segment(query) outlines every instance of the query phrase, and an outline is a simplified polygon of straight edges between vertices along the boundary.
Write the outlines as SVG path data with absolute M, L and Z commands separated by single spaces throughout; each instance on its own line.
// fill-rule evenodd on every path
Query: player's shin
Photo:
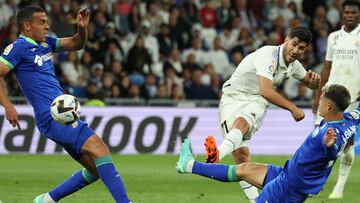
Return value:
M 114 165 L 111 157 L 109 156 L 103 156 L 95 160 L 95 162 L 98 174 L 103 183 L 105 184 L 109 191 L 110 192 L 117 203 L 127 203 L 131 201 L 128 198 L 124 184 L 119 174 Z
M 192 173 L 195 174 L 213 179 L 224 182 L 235 182 L 239 180 L 237 176 L 236 175 L 237 166 L 235 165 L 214 164 L 207 163 L 203 163 L 195 161 L 193 166 Z
M 259 194 L 257 188 L 248 183 L 249 182 L 244 181 L 240 181 L 239 183 L 244 192 L 246 196 L 249 200 L 255 200 L 256 196 L 257 198 Z
M 241 131 L 238 129 L 235 128 L 231 130 L 230 131 L 226 136 L 226 137 L 222 142 L 218 148 L 219 152 L 219 161 L 236 149 L 238 149 L 239 148 L 241 144 L 243 139 L 243 135 Z
M 90 184 L 94 182 L 99 179 L 90 174 L 90 173 L 87 169 L 83 169 L 78 171 L 70 177 L 55 188 L 51 191 L 49 193 L 52 199 L 56 202 L 65 197 L 77 191 Z

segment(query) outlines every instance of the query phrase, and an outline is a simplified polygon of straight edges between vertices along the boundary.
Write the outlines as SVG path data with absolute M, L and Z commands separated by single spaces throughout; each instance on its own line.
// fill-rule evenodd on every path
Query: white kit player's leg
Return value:
M 348 145 L 343 152 L 340 157 L 340 162 L 338 178 L 337 182 L 332 192 L 329 196 L 330 199 L 339 199 L 343 198 L 343 193 L 345 185 L 351 170 L 354 161 L 355 155 L 354 145 Z
M 225 156 L 229 154 L 236 149 L 238 149 L 241 145 L 243 139 L 243 135 L 241 131 L 238 129 L 235 128 L 231 130 L 230 131 L 227 135 L 223 140 L 218 148 L 219 152 L 219 161 L 223 159 Z

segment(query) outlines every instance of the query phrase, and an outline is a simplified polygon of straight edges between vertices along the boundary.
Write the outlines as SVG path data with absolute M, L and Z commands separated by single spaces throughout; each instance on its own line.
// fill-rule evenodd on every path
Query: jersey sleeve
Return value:
M 359 106 L 358 105 L 357 109 L 354 110 L 349 113 L 351 117 L 353 122 L 355 125 L 359 125 L 360 123 L 360 103 Z
M 49 36 L 46 36 L 46 42 L 51 48 L 53 53 L 61 51 L 60 50 L 60 38 L 53 37 Z
M 329 35 L 327 42 L 327 49 L 325 59 L 327 61 L 332 61 L 333 59 L 333 50 L 332 46 L 334 38 L 334 35 L 336 34 L 333 33 Z
M 0 61 L 6 65 L 10 70 L 12 70 L 20 63 L 22 58 L 21 53 L 23 52 L 23 48 L 24 49 L 19 41 L 16 41 L 6 47 L 0 57 Z
M 277 62 L 272 55 L 264 51 L 267 51 L 263 49 L 259 49 L 261 50 L 258 50 L 253 59 L 253 63 L 256 69 L 256 75 L 265 77 L 273 81 L 274 74 L 277 66 Z
M 300 62 L 296 60 L 295 62 L 294 60 L 292 72 L 292 77 L 296 79 L 296 80 L 300 80 L 304 78 L 305 77 L 307 72 Z

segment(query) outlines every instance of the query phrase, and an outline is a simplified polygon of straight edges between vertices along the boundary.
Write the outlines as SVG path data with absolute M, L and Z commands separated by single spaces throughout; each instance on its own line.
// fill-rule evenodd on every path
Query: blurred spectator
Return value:
M 113 3 L 112 12 L 114 15 L 114 21 L 116 29 L 117 30 L 121 33 L 126 34 L 129 32 L 130 32 L 129 19 L 129 15 L 131 12 L 132 6 L 129 0 L 119 0 L 115 3 Z
M 97 84 L 97 81 L 91 80 L 90 80 L 87 86 L 87 90 L 88 100 L 83 104 L 86 106 L 95 106 L 100 107 L 105 106 L 104 97 L 103 92 L 99 88 Z
M 115 40 L 110 40 L 108 43 L 108 45 L 105 52 L 105 58 L 104 63 L 106 68 L 105 69 L 106 71 L 110 71 L 111 67 L 111 64 L 115 61 L 124 61 L 124 57 L 125 57 L 123 53 L 119 43 Z
M 146 19 L 148 23 L 149 21 L 149 26 L 147 26 L 151 35 L 155 35 L 159 32 L 161 23 L 164 23 L 163 18 L 160 14 L 159 4 L 158 1 L 148 1 L 147 4 L 147 13 L 144 17 L 145 21 Z
M 307 87 L 302 83 L 299 83 L 298 85 L 297 96 L 292 99 L 292 101 L 297 102 L 297 106 L 301 107 L 305 107 L 308 106 L 311 100 L 311 96 L 310 98 L 307 93 L 309 91 Z
M 216 13 L 216 9 L 213 7 L 212 0 L 204 0 L 204 5 L 200 10 L 200 20 L 203 27 L 208 28 L 215 28 L 216 24 L 217 24 Z
M 172 87 L 175 83 L 180 89 L 183 89 L 183 83 L 182 79 L 177 76 L 176 73 L 176 72 L 172 65 L 168 63 L 166 67 L 164 64 L 164 80 L 163 82 L 166 86 L 167 95 L 170 96 L 172 88 Z M 182 92 L 181 93 L 182 95 Z
M 102 79 L 104 72 L 104 68 L 103 64 L 99 63 L 95 63 L 92 67 L 91 69 L 92 79 L 91 78 L 92 83 L 96 83 L 96 84 L 100 89 L 102 86 Z
M 113 77 L 112 73 L 108 72 L 105 72 L 102 79 L 102 91 L 104 92 L 104 96 L 107 97 L 111 97 L 112 91 L 112 87 L 114 83 L 113 78 Z
M 179 49 L 179 50 L 183 50 L 186 46 L 188 43 L 190 36 L 189 30 L 191 27 L 191 25 L 186 24 L 186 21 L 182 18 L 180 16 L 180 12 L 178 8 L 177 7 L 173 7 L 171 10 L 170 15 L 169 24 L 171 32 L 170 31 L 172 40 Z
M 332 3 L 331 3 L 326 16 L 328 21 L 330 22 L 331 26 L 331 30 L 336 30 L 340 28 L 341 26 L 341 10 L 342 10 L 341 6 L 342 0 L 333 0 Z
M 131 84 L 129 88 L 129 98 L 130 98 L 136 101 L 140 99 L 141 99 L 140 92 L 140 88 L 139 86 L 135 84 Z
M 228 67 L 226 67 L 222 73 L 222 80 L 225 81 L 231 76 L 236 69 L 238 65 L 239 65 L 243 58 L 243 54 L 240 52 L 236 51 L 232 53 L 232 60 Z
M 145 84 L 141 86 L 141 97 L 147 99 L 155 98 L 157 93 L 157 85 L 156 76 L 153 74 L 148 74 L 146 78 L 146 80 Z
M 130 31 L 134 33 L 138 33 L 141 27 L 142 17 L 140 12 L 140 8 L 137 6 L 132 6 L 129 15 L 128 20 Z
M 161 83 L 162 84 L 159 84 L 157 91 L 156 97 L 154 98 L 159 99 L 169 99 L 169 97 L 167 93 L 167 89 L 165 84 Z
M 171 38 L 170 33 L 170 29 L 168 25 L 166 24 L 162 24 L 160 28 L 160 32 L 157 36 L 157 40 L 159 45 L 160 59 L 161 61 L 165 61 L 170 55 L 171 51 L 174 46 L 174 44 Z
M 219 29 L 221 29 L 225 27 L 229 27 L 232 21 L 235 16 L 236 15 L 234 10 L 232 9 L 231 8 L 231 4 L 230 0 L 220 0 L 220 6 L 216 9 L 217 27 Z
M 142 23 L 142 37 L 144 41 L 144 45 L 147 50 L 151 56 L 153 62 L 157 62 L 159 59 L 159 45 L 157 40 L 155 36 L 150 33 L 151 28 L 151 24 L 148 20 L 144 20 Z
M 129 73 L 133 73 L 134 71 L 145 75 L 146 73 L 150 73 L 152 72 L 151 68 L 152 60 L 150 55 L 144 46 L 144 43 L 143 38 L 139 36 L 136 39 L 135 45 L 131 48 L 128 54 L 126 67 L 128 71 L 127 72 Z M 147 71 L 146 69 L 145 65 L 146 67 L 147 65 Z
M 221 46 L 226 52 L 230 51 L 230 50 L 234 45 L 237 39 L 239 34 L 239 30 L 235 29 L 238 31 L 236 32 L 232 32 L 232 27 L 227 25 L 223 27 L 223 32 L 219 34 L 221 41 Z
M 86 86 L 86 84 L 89 78 L 90 78 L 89 71 L 81 64 L 76 52 L 73 51 L 69 52 L 68 51 L 67 60 L 63 62 L 62 61 L 61 68 L 66 83 L 73 87 L 82 87 Z
M 240 17 L 241 21 L 241 27 L 243 28 L 247 28 L 251 30 L 254 30 L 258 25 L 257 26 L 257 21 L 252 11 L 247 8 L 247 4 L 248 0 L 235 0 L 235 5 L 234 7 L 237 15 Z
M 7 1 L 6 3 L 5 1 L 4 3 L 4 1 L 0 3 L 0 14 L 1 12 L 0 19 L 0 30 L 8 25 L 8 23 L 10 19 L 15 13 L 13 9 L 12 10 L 10 6 Z
M 192 79 L 191 83 L 185 86 L 184 85 L 184 90 L 186 97 L 186 99 L 218 99 L 216 98 L 215 98 L 213 93 L 210 87 L 207 87 L 202 84 L 201 80 L 202 74 L 202 70 L 200 69 L 194 69 L 192 73 Z
M 193 23 L 198 23 L 200 22 L 200 18 L 198 8 L 194 2 L 194 0 L 185 0 L 185 1 L 182 6 L 181 9 L 182 10 L 181 13 L 186 24 L 187 24 L 190 28 Z
M 200 66 L 204 65 L 207 61 L 207 57 L 205 51 L 204 52 L 201 48 L 201 40 L 199 37 L 195 37 L 194 39 L 193 37 L 192 43 L 190 48 L 185 50 L 184 51 L 182 55 L 182 60 L 184 61 L 188 61 L 186 60 L 190 54 L 193 54 L 195 56 L 195 60 Z
M 122 97 L 120 88 L 118 84 L 114 84 L 111 88 L 111 94 L 110 98 L 118 98 Z
M 229 66 L 229 61 L 228 57 L 226 53 L 222 48 L 221 45 L 221 41 L 220 37 L 216 37 L 214 40 L 213 45 L 213 50 L 212 50 L 207 53 L 208 61 L 210 63 L 213 65 L 215 74 L 220 75 L 221 75 L 227 66 Z
M 170 63 L 176 72 L 177 75 L 180 76 L 183 70 L 182 63 L 180 59 L 180 53 L 178 49 L 177 48 L 173 48 L 171 51 L 169 59 L 168 58 L 167 63 Z
M 177 85 L 177 84 L 173 84 L 171 90 L 170 99 L 177 101 L 185 99 L 184 98 L 183 90 Z

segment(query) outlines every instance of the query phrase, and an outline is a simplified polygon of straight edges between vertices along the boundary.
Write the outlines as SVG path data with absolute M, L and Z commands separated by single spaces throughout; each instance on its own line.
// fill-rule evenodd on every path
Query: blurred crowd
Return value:
M 221 95 L 221 87 L 224 81 L 228 79 L 241 61 L 246 55 L 264 45 L 278 45 L 284 42 L 286 36 L 290 29 L 301 25 L 309 28 L 313 34 L 313 41 L 301 63 L 308 69 L 320 71 L 325 54 L 328 34 L 341 27 L 341 0 L 150 0 L 146 1 L 138 0 L 27 0 L 0 0 L 0 47 L 1 51 L 18 37 L 18 28 L 14 16 L 18 8 L 30 4 L 36 4 L 44 8 L 48 14 L 48 20 L 51 28 L 49 35 L 60 37 L 66 37 L 77 33 L 76 15 L 79 8 L 88 7 L 91 11 L 91 22 L 88 28 L 89 36 L 85 49 L 77 52 L 60 52 L 54 56 L 56 72 L 60 82 L 65 91 L 78 97 L 98 100 L 101 106 L 105 98 L 154 99 L 169 99 L 177 101 L 187 99 L 218 100 Z M 309 102 L 312 94 L 310 90 L 293 80 L 289 80 L 278 90 L 291 100 Z M 6 79 L 10 96 L 21 96 L 21 91 L 14 75 L 10 74 Z

